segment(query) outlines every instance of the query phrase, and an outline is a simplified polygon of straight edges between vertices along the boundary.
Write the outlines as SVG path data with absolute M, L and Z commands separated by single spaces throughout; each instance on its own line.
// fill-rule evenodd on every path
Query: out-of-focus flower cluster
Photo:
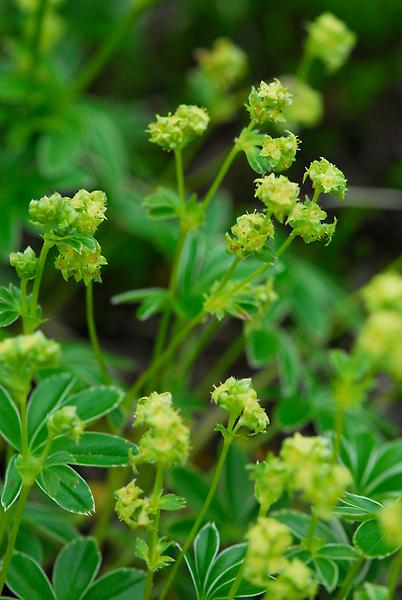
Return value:
M 156 120 L 150 123 L 148 129 L 150 136 L 150 141 L 158 145 L 164 150 L 168 151 L 183 150 L 186 146 L 198 136 L 202 135 L 206 131 L 209 121 L 209 117 L 207 111 L 203 108 L 193 105 L 183 105 L 178 107 L 174 114 L 170 113 L 166 116 L 156 115 Z

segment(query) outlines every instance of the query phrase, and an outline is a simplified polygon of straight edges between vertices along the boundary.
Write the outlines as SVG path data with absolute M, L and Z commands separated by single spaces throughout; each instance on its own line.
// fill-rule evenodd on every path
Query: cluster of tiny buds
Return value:
M 160 146 L 163 150 L 170 151 L 182 150 L 194 139 L 204 133 L 207 128 L 209 121 L 209 117 L 206 110 L 197 106 L 183 104 L 178 107 L 175 113 L 164 116 L 157 115 L 155 121 L 150 123 L 148 129 L 150 136 L 150 141 Z
M 223 383 L 215 387 L 211 394 L 211 398 L 214 403 L 218 404 L 229 413 L 229 418 L 234 424 L 237 419 L 236 430 L 241 427 L 245 427 L 255 433 L 264 432 L 269 424 L 269 418 L 260 404 L 255 390 L 252 386 L 252 382 L 250 378 L 237 379 L 230 377 Z
M 264 213 L 255 211 L 251 214 L 247 213 L 237 218 L 236 224 L 231 227 L 231 236 L 228 232 L 226 235 L 227 251 L 240 258 L 244 258 L 253 253 L 259 253 L 264 247 L 268 239 L 273 239 L 274 235 L 274 227 L 272 222 L 268 216 Z
M 320 59 L 324 64 L 329 72 L 335 72 L 345 63 L 356 42 L 356 37 L 354 33 L 348 29 L 344 22 L 340 20 L 331 13 L 325 12 L 319 16 L 316 20 L 308 24 L 308 37 L 306 43 L 306 53 L 308 57 Z
M 285 121 L 283 111 L 292 103 L 292 97 L 287 89 L 278 79 L 274 79 L 271 83 L 267 83 L 262 80 L 258 88 L 253 87 L 249 96 L 247 108 L 254 123 L 262 125 L 270 121 L 278 122 Z
M 49 437 L 53 438 L 59 435 L 65 434 L 72 438 L 74 441 L 78 442 L 84 429 L 84 424 L 78 416 L 76 406 L 66 405 L 56 411 L 48 417 L 47 425 Z
M 29 245 L 23 252 L 12 252 L 9 257 L 10 265 L 15 268 L 16 272 L 18 276 L 21 280 L 30 280 L 36 277 L 37 270 L 38 260 L 34 251 Z
M 247 57 L 245 53 L 229 39 L 223 38 L 219 38 L 214 43 L 211 49 L 198 49 L 195 54 L 200 69 L 206 80 L 211 82 L 217 88 L 223 91 L 227 90 L 232 87 L 235 83 L 241 79 L 247 70 Z

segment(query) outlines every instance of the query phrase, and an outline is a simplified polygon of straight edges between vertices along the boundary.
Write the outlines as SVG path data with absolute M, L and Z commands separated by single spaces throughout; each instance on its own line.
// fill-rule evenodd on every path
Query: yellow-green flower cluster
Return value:
M 390 503 L 381 509 L 378 514 L 378 518 L 381 528 L 388 543 L 395 545 L 402 546 L 402 503 L 401 499 L 399 499 Z
M 76 282 L 83 281 L 86 286 L 92 281 L 101 282 L 101 267 L 107 264 L 107 260 L 101 253 L 101 247 L 98 245 L 95 250 L 83 247 L 79 253 L 68 244 L 59 244 L 59 253 L 55 260 L 55 267 L 62 272 L 63 278 L 67 281 L 70 277 L 74 278 Z
M 184 423 L 180 414 L 173 406 L 171 393 L 167 392 L 161 393 L 153 392 L 147 397 L 140 398 L 137 404 L 135 425 L 144 426 L 148 429 L 141 437 L 139 443 L 139 454 L 134 458 L 135 462 L 144 462 L 166 467 L 183 464 L 187 461 L 190 448 L 190 430 Z
M 285 110 L 284 115 L 288 124 L 292 126 L 312 127 L 318 124 L 322 118 L 323 112 L 323 99 L 322 94 L 303 81 L 292 76 L 287 75 L 282 79 L 292 95 L 293 101 L 291 105 Z
M 29 246 L 22 252 L 11 252 L 9 258 L 11 267 L 14 267 L 18 276 L 22 280 L 27 280 L 34 279 L 36 275 L 37 269 L 38 260 L 33 249 Z
M 137 486 L 135 478 L 129 484 L 115 491 L 116 502 L 115 507 L 115 511 L 119 519 L 131 528 L 134 529 L 141 527 L 147 528 L 150 523 L 151 503 L 149 498 L 143 497 L 143 490 Z
M 248 548 L 245 560 L 245 577 L 251 582 L 256 585 L 266 587 L 271 575 L 278 573 L 286 568 L 288 562 L 285 555 L 292 542 L 292 536 L 287 526 L 272 518 L 266 517 L 259 517 L 257 521 L 249 530 L 246 536 L 248 543 Z
M 62 236 L 71 231 L 77 218 L 77 214 L 70 202 L 71 198 L 63 197 L 56 192 L 49 196 L 44 196 L 38 200 L 32 200 L 29 205 L 29 213 L 31 221 L 34 225 L 44 228 L 45 232 L 52 232 L 58 236 Z
M 333 193 L 341 199 L 343 199 L 347 190 L 347 181 L 342 171 L 323 157 L 322 159 L 313 161 L 305 172 L 303 180 L 304 182 L 308 176 L 309 177 L 315 190 L 320 193 Z
M 199 67 L 205 78 L 222 91 L 226 91 L 241 79 L 247 70 L 247 57 L 243 50 L 234 44 L 229 39 L 223 38 L 219 38 L 214 43 L 211 49 L 198 49 L 196 52 L 196 58 L 199 64 Z
M 258 253 L 262 251 L 268 239 L 274 238 L 274 227 L 272 221 L 264 213 L 255 211 L 251 214 L 247 213 L 237 218 L 235 225 L 231 227 L 232 236 L 227 232 L 226 237 L 227 251 L 232 254 L 240 258 L 244 258 L 253 253 Z
M 261 511 L 265 514 L 270 507 L 281 497 L 285 490 L 288 482 L 288 469 L 286 465 L 281 459 L 270 453 L 265 461 L 252 466 L 252 477 L 255 482 L 255 498 L 261 507 Z
M 325 65 L 328 72 L 335 72 L 345 63 L 356 41 L 356 37 L 354 33 L 350 31 L 344 22 L 340 20 L 331 13 L 325 12 L 319 16 L 316 20 L 308 24 L 308 37 L 306 41 L 306 51 L 308 56 L 322 60 Z
M 230 377 L 225 382 L 214 388 L 211 394 L 212 401 L 220 406 L 229 413 L 230 420 L 234 423 L 238 419 L 236 426 L 236 430 L 241 427 L 245 427 L 256 433 L 265 431 L 269 423 L 269 419 L 264 410 L 261 406 L 255 390 L 252 386 L 252 380 L 249 378 L 237 379 Z
M 203 108 L 193 105 L 180 105 L 177 109 L 174 114 L 169 113 L 167 116 L 156 115 L 156 120 L 149 124 L 150 141 L 157 144 L 163 149 L 167 151 L 182 150 L 194 139 L 204 133 L 209 123 L 209 117 L 207 111 Z
M 338 499 L 342 497 L 351 481 L 350 474 L 346 468 L 333 462 L 329 442 L 323 437 L 307 437 L 297 433 L 291 438 L 287 438 L 283 444 L 280 455 L 288 470 L 289 474 L 288 485 L 290 490 L 301 492 L 305 501 L 311 504 L 319 517 L 324 518 L 329 518 L 332 510 Z
M 293 162 L 294 162 L 300 141 L 296 135 L 289 131 L 286 131 L 288 135 L 275 138 L 269 135 L 265 135 L 263 139 L 263 144 L 260 155 L 267 159 L 267 164 L 270 170 L 277 172 L 281 172 L 289 169 Z
M 66 434 L 74 440 L 78 442 L 81 435 L 84 429 L 84 424 L 78 416 L 76 406 L 66 405 L 50 415 L 47 421 L 47 426 L 50 437 L 55 437 L 62 434 Z
M 286 177 L 282 175 L 277 176 L 272 173 L 256 180 L 257 185 L 255 195 L 259 199 L 265 204 L 268 213 L 274 215 L 278 221 L 282 222 L 285 216 L 289 215 L 296 205 L 299 194 L 299 188 L 298 184 L 292 182 Z
M 293 559 L 288 561 L 285 567 L 277 577 L 268 581 L 266 587 L 267 592 L 265 598 L 267 600 L 303 600 L 307 598 L 314 598 L 318 585 L 314 578 L 311 570 L 301 561 L 297 559 Z
M 262 81 L 257 89 L 253 86 L 249 96 L 247 108 L 250 114 L 251 119 L 257 124 L 263 124 L 270 121 L 278 122 L 285 121 L 283 111 L 292 103 L 292 97 L 287 88 L 277 79 L 269 83 Z
M 74 227 L 78 232 L 87 234 L 93 236 L 99 226 L 106 218 L 105 214 L 107 201 L 106 195 L 103 191 L 97 190 L 90 192 L 83 189 L 77 192 L 70 201 L 71 206 L 75 209 L 77 215 Z
M 370 313 L 380 310 L 394 310 L 402 313 L 402 277 L 398 272 L 387 271 L 373 277 L 367 285 L 362 289 L 362 296 L 367 309 Z
M 26 389 L 27 385 L 35 374 L 41 368 L 46 368 L 54 366 L 60 357 L 61 353 L 59 345 L 55 342 L 46 338 L 41 331 L 28 335 L 21 335 L 5 339 L 0 342 L 0 378 L 1 382 L 13 389 Z
M 335 232 L 337 219 L 335 217 L 333 223 L 323 223 L 328 214 L 315 202 L 307 200 L 305 203 L 297 202 L 290 213 L 286 221 L 293 229 L 293 235 L 301 237 L 305 243 L 311 243 L 317 241 L 326 240 L 328 245 L 331 240 Z

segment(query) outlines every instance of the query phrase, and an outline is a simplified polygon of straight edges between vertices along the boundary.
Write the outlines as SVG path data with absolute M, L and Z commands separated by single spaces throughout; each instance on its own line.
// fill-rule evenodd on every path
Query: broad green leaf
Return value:
M 73 460 L 66 461 L 72 464 L 87 466 L 104 467 L 112 467 L 125 466 L 129 464 L 128 454 L 130 450 L 133 454 L 137 453 L 137 446 L 134 444 L 118 436 L 104 433 L 90 432 L 84 432 L 77 443 L 67 435 L 58 436 L 53 442 L 49 454 L 49 460 L 52 461 L 52 456 L 62 452 L 68 453 Z
M 186 467 L 174 467 L 171 472 L 174 486 L 179 493 L 187 499 L 188 505 L 197 510 L 201 507 L 209 491 L 209 484 L 205 477 L 197 470 Z M 211 503 L 208 513 L 210 517 L 219 522 L 225 522 L 225 510 L 219 498 L 215 495 Z
M 275 412 L 276 418 L 279 424 L 285 429 L 299 429 L 308 422 L 311 416 L 311 406 L 306 398 L 297 394 L 292 396 L 289 398 L 285 398 L 280 401 Z
M 284 395 L 288 396 L 295 393 L 297 389 L 299 381 L 303 373 L 301 358 L 297 345 L 291 336 L 281 330 L 280 333 L 280 340 L 279 361 L 280 371 L 281 387 Z
M 146 576 L 143 572 L 133 569 L 126 569 L 122 568 L 108 573 L 96 581 L 87 591 L 80 600 L 143 600 Z
M 375 459 L 371 466 L 369 474 L 366 479 L 366 493 L 371 496 L 384 498 L 391 497 L 400 496 L 400 491 L 402 488 L 402 440 L 396 440 L 383 445 L 377 449 Z
M 90 489 L 83 478 L 71 468 L 66 465 L 57 465 L 44 468 L 41 474 L 36 481 L 41 490 L 46 494 L 60 506 L 67 511 L 80 514 L 90 514 L 95 509 L 92 493 Z
M 147 288 L 131 290 L 121 293 L 116 295 L 111 298 L 111 302 L 113 305 L 126 304 L 133 304 L 142 302 L 147 299 L 154 297 L 158 297 L 162 294 L 167 293 L 165 288 L 154 287 L 152 288 Z
M 367 558 L 384 558 L 395 552 L 398 548 L 397 546 L 389 544 L 384 538 L 384 536 L 376 519 L 373 519 L 360 524 L 353 537 L 353 543 L 362 553 Z
M 43 570 L 37 562 L 27 555 L 19 552 L 14 552 L 11 561 L 7 577 L 7 586 L 22 600 L 55 600 L 55 596 L 49 581 Z
M 66 405 L 75 406 L 77 409 L 77 413 L 81 420 L 86 423 L 96 420 L 115 409 L 119 404 L 123 397 L 123 393 L 119 388 L 112 386 L 95 386 L 69 397 L 65 398 L 61 404 L 62 406 Z
M 180 201 L 177 193 L 172 189 L 164 187 L 160 187 L 144 198 L 143 205 L 146 209 L 149 217 L 155 219 L 171 219 L 177 217 L 177 213 Z
M 10 284 L 8 288 L 4 287 L 0 287 L 0 327 L 6 327 L 10 325 L 19 318 L 21 309 L 21 294 L 19 288 Z
M 327 591 L 332 592 L 336 586 L 338 581 L 339 573 L 338 567 L 335 562 L 326 558 L 318 557 L 313 560 L 314 566 L 317 574 L 321 582 L 327 590 Z
M 277 332 L 273 329 L 263 328 L 260 329 L 252 328 L 247 336 L 246 342 L 247 353 L 249 364 L 254 368 L 260 368 L 276 358 L 279 346 L 279 341 Z
M 319 549 L 317 553 L 320 557 L 324 557 L 333 560 L 356 560 L 357 556 L 356 550 L 351 546 L 344 544 L 331 543 L 333 544 L 327 544 Z
M 23 516 L 23 522 L 28 526 L 41 535 L 54 541 L 60 544 L 65 544 L 79 536 L 78 532 L 72 522 L 72 515 L 47 504 L 39 504 L 29 501 Z
M 388 600 L 388 588 L 383 586 L 376 585 L 369 583 L 364 583 L 364 590 L 356 591 L 353 597 L 354 600 Z
M 383 505 L 369 498 L 350 493 L 346 493 L 344 498 L 340 501 L 339 505 L 335 508 L 334 513 L 337 517 L 347 519 L 345 520 L 359 521 L 366 520 L 373 516 L 382 508 Z
M 247 467 L 250 462 L 249 454 L 235 442 L 230 447 L 225 463 L 223 476 L 224 488 L 224 497 L 232 519 L 236 522 L 247 519 L 255 503 L 252 484 Z
M 1 503 L 4 510 L 7 511 L 18 497 L 19 496 L 22 485 L 21 477 L 17 470 L 15 465 L 16 459 L 16 455 L 13 455 L 10 460 L 7 467 L 5 478 L 4 486 L 2 492 L 1 499 Z
M 79 599 L 89 586 L 97 575 L 101 561 L 101 557 L 96 540 L 89 537 L 87 538 L 79 538 L 73 541 L 62 549 L 57 558 L 54 566 L 53 577 L 53 583 L 57 598 L 57 600 L 75 600 Z
M 37 147 L 37 154 L 39 171 L 47 178 L 54 178 L 66 174 L 75 164 L 78 159 L 82 147 L 80 133 L 77 125 L 69 115 L 64 114 L 62 119 L 59 119 L 54 125 L 54 129 L 48 131 L 41 135 Z
M 73 380 L 69 374 L 60 374 L 45 379 L 39 383 L 32 393 L 29 400 L 27 412 L 28 430 L 28 435 L 32 446 L 36 440 L 36 438 L 40 430 L 46 422 L 47 417 L 54 409 L 57 405 L 61 403 L 73 385 Z M 37 446 L 38 442 L 34 445 Z
M 15 405 L 10 395 L 4 387 L 0 386 L 0 433 L 7 442 L 12 445 L 15 449 L 20 450 L 21 446 L 21 426 L 19 414 Z
M 24 524 L 23 523 L 19 530 L 15 546 L 15 550 L 19 551 L 29 556 L 33 559 L 40 564 L 43 562 L 43 558 L 44 554 L 43 545 L 40 538 L 38 534 L 34 532 L 31 528 Z
M 207 523 L 200 531 L 196 537 L 194 543 L 194 558 L 197 581 L 199 582 L 199 588 L 205 590 L 205 587 L 207 575 L 219 551 L 220 540 L 219 533 L 214 523 Z

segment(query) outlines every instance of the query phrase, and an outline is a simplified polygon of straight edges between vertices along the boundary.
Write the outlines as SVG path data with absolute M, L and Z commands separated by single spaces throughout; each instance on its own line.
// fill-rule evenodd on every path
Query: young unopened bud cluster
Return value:
M 235 225 L 231 227 L 232 236 L 227 232 L 226 237 L 227 251 L 232 254 L 240 258 L 244 258 L 249 255 L 255 253 L 257 254 L 262 251 L 268 239 L 274 238 L 274 227 L 272 222 L 263 212 L 254 212 L 250 214 L 245 214 L 237 218 Z
M 72 277 L 78 282 L 82 280 L 87 286 L 90 281 L 101 282 L 101 267 L 107 264 L 106 258 L 102 255 L 100 245 L 94 250 L 83 247 L 79 253 L 70 246 L 66 244 L 59 244 L 59 253 L 55 261 L 55 265 L 56 269 L 60 270 L 63 276 L 66 281 Z
M 265 431 L 269 423 L 269 419 L 264 410 L 261 406 L 255 390 L 252 386 L 251 378 L 237 379 L 230 377 L 225 382 L 214 388 L 211 394 L 212 401 L 220 406 L 229 413 L 230 420 L 234 422 L 238 419 L 236 428 L 245 427 L 256 433 Z
M 39 226 L 44 228 L 45 232 L 53 232 L 57 235 L 63 236 L 70 231 L 73 227 L 77 217 L 76 211 L 74 210 L 68 197 L 62 197 L 59 193 L 55 192 L 50 196 L 45 196 L 38 200 L 31 200 L 29 207 L 29 212 L 31 221 L 34 225 Z
M 274 79 L 272 82 L 268 83 L 261 81 L 260 85 L 257 89 L 253 87 L 249 96 L 247 108 L 250 114 L 251 119 L 257 124 L 261 125 L 270 121 L 278 122 L 285 121 L 283 111 L 292 103 L 292 97 L 287 89 L 278 79 Z
M 219 38 L 214 43 L 211 49 L 200 49 L 196 51 L 196 58 L 199 64 L 200 69 L 204 76 L 208 80 L 215 86 L 223 91 L 228 90 L 243 77 L 247 69 L 247 57 L 243 50 L 234 44 L 229 39 L 223 38 Z
M 338 70 L 346 61 L 356 41 L 356 37 L 354 33 L 350 31 L 344 22 L 340 20 L 331 13 L 325 12 L 319 16 L 316 20 L 308 24 L 308 37 L 306 41 L 306 51 L 308 56 L 322 60 L 325 65 L 327 70 L 332 73 Z
M 370 281 L 362 290 L 362 296 L 367 309 L 371 313 L 381 310 L 394 310 L 402 313 L 402 276 L 396 272 L 388 271 L 375 276 Z
M 265 461 L 256 464 L 252 466 L 252 477 L 255 482 L 255 498 L 260 505 L 263 513 L 266 513 L 271 506 L 281 497 L 285 490 L 288 482 L 288 470 L 286 465 L 281 459 L 270 453 Z
M 184 464 L 187 460 L 190 448 L 190 432 L 178 411 L 173 406 L 172 397 L 169 392 L 161 393 L 153 392 L 147 397 L 140 398 L 137 404 L 135 425 L 144 426 L 148 429 L 141 437 L 139 443 L 139 454 L 135 458 L 135 462 L 144 462 L 166 467 Z
M 129 484 L 115 491 L 116 502 L 115 507 L 115 511 L 119 519 L 131 528 L 134 529 L 141 527 L 147 528 L 150 523 L 150 510 L 151 506 L 150 499 L 146 497 L 143 497 L 143 490 L 137 486 L 135 478 Z
M 271 174 L 256 180 L 257 185 L 255 195 L 259 199 L 265 204 L 268 213 L 274 215 L 278 221 L 282 222 L 285 216 L 289 215 L 295 206 L 299 195 L 299 188 L 298 184 L 292 182 L 286 177 L 282 175 L 276 176 L 272 172 Z
M 38 260 L 33 249 L 29 246 L 22 252 L 11 252 L 9 258 L 11 267 L 14 267 L 18 276 L 22 280 L 27 280 L 34 279 L 37 272 L 37 268 Z
M 286 223 L 292 227 L 293 235 L 301 237 L 305 243 L 310 243 L 323 240 L 330 243 L 335 232 L 337 219 L 335 217 L 333 223 L 323 223 L 328 214 L 315 202 L 307 200 L 305 203 L 297 202 L 287 218 Z
M 54 366 L 57 362 L 61 355 L 60 346 L 55 342 L 46 338 L 43 333 L 38 331 L 33 334 L 27 335 L 21 335 L 6 339 L 0 342 L 0 380 L 6 385 L 14 389 L 25 388 L 28 383 L 40 368 L 46 368 Z
M 399 499 L 388 504 L 381 509 L 378 514 L 378 518 L 382 532 L 383 532 L 386 540 L 389 544 L 402 546 L 402 502 L 400 497 Z
M 267 592 L 264 600 L 304 600 L 308 598 L 315 598 L 318 584 L 315 580 L 312 572 L 301 560 L 293 559 L 288 561 L 285 567 L 277 577 L 268 581 L 266 587 Z
M 263 139 L 263 144 L 260 155 L 266 158 L 268 169 L 277 172 L 281 172 L 289 169 L 293 162 L 294 162 L 300 141 L 296 135 L 288 131 L 288 135 L 275 138 L 269 135 L 265 135 Z
M 209 121 L 209 117 L 206 110 L 197 106 L 191 105 L 180 105 L 174 114 L 169 113 L 168 116 L 164 116 L 156 115 L 156 121 L 149 124 L 150 141 L 157 144 L 163 149 L 168 151 L 177 150 L 182 150 L 194 139 L 204 133 L 207 128 Z
M 304 182 L 308 176 L 309 177 L 315 190 L 320 193 L 331 193 L 343 199 L 347 190 L 347 181 L 342 171 L 323 157 L 322 159 L 313 161 L 305 172 L 303 180 Z
M 298 433 L 291 438 L 288 438 L 284 441 L 280 455 L 288 470 L 289 474 L 288 484 L 290 490 L 301 492 L 304 499 L 314 507 L 317 515 L 323 518 L 329 518 L 338 499 L 342 497 L 351 481 L 350 474 L 346 468 L 333 462 L 329 442 L 323 437 L 305 437 Z
M 47 426 L 50 437 L 55 437 L 59 435 L 65 434 L 72 438 L 74 441 L 78 442 L 81 435 L 84 429 L 84 424 L 78 416 L 76 406 L 66 405 L 50 415 L 47 421 Z
M 260 517 L 254 525 L 249 530 L 246 536 L 248 543 L 248 548 L 245 560 L 245 577 L 255 585 L 265 587 L 271 575 L 278 573 L 287 567 L 287 560 L 285 554 L 292 542 L 292 536 L 287 526 L 272 518 L 264 517 Z

